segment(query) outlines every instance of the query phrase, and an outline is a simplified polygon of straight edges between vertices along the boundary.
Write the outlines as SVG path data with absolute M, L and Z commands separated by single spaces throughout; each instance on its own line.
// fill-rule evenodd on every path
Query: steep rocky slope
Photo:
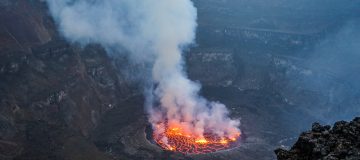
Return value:
M 112 108 L 117 107 L 131 95 L 130 91 L 121 77 L 113 73 L 117 72 L 108 56 L 99 46 L 94 45 L 83 48 L 72 46 L 65 42 L 57 35 L 55 26 L 47 13 L 46 4 L 40 1 L 14 0 L 9 1 L 1 1 L 0 6 L 0 86 L 0 159 L 34 159 L 39 160 L 44 159 L 108 159 L 106 155 L 98 150 L 95 145 L 88 140 L 103 114 Z

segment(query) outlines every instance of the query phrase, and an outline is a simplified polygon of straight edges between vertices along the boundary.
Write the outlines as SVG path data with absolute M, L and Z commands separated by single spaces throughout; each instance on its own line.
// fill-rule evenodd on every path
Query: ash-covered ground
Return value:
M 152 142 L 147 128 L 149 124 L 143 107 L 144 101 L 141 90 L 129 75 L 141 70 L 143 66 L 130 66 L 126 58 L 109 56 L 99 45 L 95 44 L 83 47 L 65 42 L 59 34 L 44 2 L 40 0 L 0 0 L 0 160 L 105 160 L 109 159 L 128 160 L 184 159 L 203 160 L 246 160 L 275 159 L 274 148 L 292 146 L 299 134 L 316 120 L 327 125 L 339 120 L 350 120 L 354 117 L 360 115 L 360 78 L 357 72 L 360 68 L 360 46 L 359 18 L 360 2 L 356 1 L 297 0 L 290 1 L 275 0 L 270 3 L 259 0 L 193 0 L 199 13 L 196 45 L 192 46 L 186 53 L 187 71 L 191 79 L 203 83 L 202 95 L 212 100 L 225 103 L 231 112 L 231 117 L 240 118 L 242 134 L 240 147 L 204 155 L 185 155 L 164 151 Z

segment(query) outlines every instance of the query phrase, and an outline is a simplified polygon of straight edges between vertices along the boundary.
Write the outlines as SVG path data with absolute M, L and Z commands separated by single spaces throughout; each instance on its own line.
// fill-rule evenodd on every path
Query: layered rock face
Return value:
M 290 150 L 278 149 L 275 151 L 279 160 L 309 160 L 316 159 L 335 160 L 344 159 L 355 160 L 360 159 L 360 116 L 350 122 L 340 121 L 334 124 L 332 128 L 329 125 L 323 126 L 318 123 L 314 123 L 311 131 L 305 132 L 301 134 L 298 140 L 295 144 Z
M 100 152 L 94 144 L 89 141 L 92 135 L 92 131 L 96 128 L 103 114 L 122 103 L 131 94 L 121 77 L 113 73 L 117 73 L 105 51 L 96 45 L 89 46 L 82 48 L 64 42 L 56 32 L 55 26 L 47 11 L 46 3 L 39 1 L 15 0 L 0 2 L 0 111 L 0 160 L 25 159 L 43 160 L 52 159 L 107 159 L 106 155 Z

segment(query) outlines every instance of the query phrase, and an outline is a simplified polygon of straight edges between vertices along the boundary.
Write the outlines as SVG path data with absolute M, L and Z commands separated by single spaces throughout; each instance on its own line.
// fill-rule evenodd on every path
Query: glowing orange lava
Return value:
M 236 137 L 221 137 L 214 135 L 216 134 L 206 132 L 203 137 L 198 137 L 185 133 L 182 128 L 176 127 L 165 127 L 164 133 L 156 134 L 154 132 L 153 137 L 156 143 L 162 147 L 163 149 L 175 152 L 178 152 L 186 154 L 201 154 L 214 152 L 230 148 L 236 144 L 236 142 L 240 136 L 239 132 Z M 164 138 L 167 138 L 167 143 L 165 143 L 161 140 Z M 163 125 L 158 125 L 159 127 Z

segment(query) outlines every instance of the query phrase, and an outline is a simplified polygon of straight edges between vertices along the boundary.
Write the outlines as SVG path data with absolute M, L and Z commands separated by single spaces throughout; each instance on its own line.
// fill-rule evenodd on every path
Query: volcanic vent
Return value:
M 143 81 L 144 93 L 146 101 L 144 105 L 148 114 L 149 121 L 152 125 L 153 133 L 153 138 L 163 149 L 187 153 L 206 153 L 228 148 L 240 137 L 240 121 L 229 117 L 229 112 L 225 105 L 219 102 L 209 101 L 200 95 L 201 84 L 190 80 L 184 70 L 184 60 L 182 54 L 183 50 L 194 43 L 197 24 L 197 10 L 191 0 L 151 0 L 145 1 L 123 0 L 94 0 L 90 1 L 86 0 L 65 1 L 47 0 L 51 13 L 59 26 L 62 33 L 69 41 L 83 44 L 96 43 L 100 44 L 113 55 L 129 53 L 129 60 L 136 66 L 144 66 L 142 73 L 134 73 Z
M 216 134 L 210 130 L 205 131 L 203 136 L 197 136 L 191 133 L 187 133 L 184 129 L 179 126 L 172 126 L 168 125 L 167 121 L 157 124 L 154 131 L 151 126 L 148 126 L 146 131 L 147 137 L 150 141 L 159 146 L 163 149 L 169 151 L 175 152 L 179 152 L 185 154 L 205 154 L 233 148 L 237 147 L 240 143 L 240 139 L 241 133 L 239 132 L 232 137 L 222 137 Z M 161 133 L 156 132 L 155 129 L 160 130 L 165 131 Z M 166 138 L 166 143 L 162 141 Z

